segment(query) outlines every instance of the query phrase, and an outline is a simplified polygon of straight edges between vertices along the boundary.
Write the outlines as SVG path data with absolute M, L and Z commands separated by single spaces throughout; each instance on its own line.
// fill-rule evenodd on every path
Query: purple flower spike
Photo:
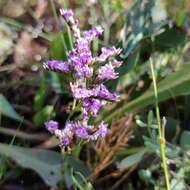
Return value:
M 47 61 L 45 64 L 44 62 L 44 66 L 43 64 L 44 68 L 60 72 L 67 73 L 70 71 L 69 64 L 67 62 L 56 60 L 51 60 Z
M 89 136 L 86 128 L 84 127 L 78 127 L 75 132 L 76 136 L 82 139 L 88 139 Z
M 59 129 L 58 122 L 51 120 L 47 122 L 45 122 L 45 126 L 47 130 L 53 133 L 53 131 L 54 133 L 56 129 L 57 131 L 58 127 Z
M 69 26 L 72 32 L 73 32 L 74 40 L 75 41 L 80 38 L 80 31 L 78 27 L 78 20 L 73 17 L 73 13 L 72 10 L 68 10 L 60 9 L 60 14 L 62 15 Z
M 103 83 L 108 80 L 117 78 L 119 74 L 114 69 L 121 67 L 122 62 L 115 60 L 114 56 L 120 55 L 121 49 L 114 47 L 109 48 L 103 47 L 101 48 L 101 52 L 99 56 L 93 58 L 93 54 L 91 50 L 91 43 L 94 38 L 98 37 L 103 34 L 103 29 L 99 26 L 94 27 L 87 31 L 81 32 L 78 27 L 79 23 L 77 19 L 74 16 L 72 10 L 68 10 L 60 9 L 60 12 L 69 28 L 72 33 L 73 44 L 74 48 L 67 53 L 67 62 L 59 60 L 50 60 L 44 63 L 44 68 L 52 70 L 63 73 L 70 73 L 72 80 L 70 83 L 70 87 L 73 99 L 77 104 L 73 104 L 73 108 L 72 113 L 79 109 L 81 116 L 74 118 L 74 121 L 67 120 L 64 129 L 58 129 L 58 123 L 52 120 L 45 123 L 46 128 L 58 138 L 60 142 L 61 147 L 69 146 L 73 145 L 73 140 L 78 138 L 86 140 L 96 140 L 99 138 L 103 138 L 107 135 L 108 131 L 108 125 L 103 122 L 98 126 L 90 125 L 88 120 L 92 117 L 96 117 L 101 108 L 108 102 L 114 102 L 119 100 L 118 95 L 109 91 Z M 105 63 L 106 60 L 109 63 Z

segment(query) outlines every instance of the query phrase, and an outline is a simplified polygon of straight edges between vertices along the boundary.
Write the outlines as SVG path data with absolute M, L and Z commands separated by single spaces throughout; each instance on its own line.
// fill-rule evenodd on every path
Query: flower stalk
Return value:
M 157 120 L 158 126 L 158 131 L 160 146 L 161 156 L 163 167 L 165 179 L 166 185 L 166 189 L 168 190 L 172 189 L 170 187 L 170 179 L 168 169 L 167 163 L 166 150 L 166 142 L 165 138 L 164 131 L 162 133 L 162 130 L 160 114 L 158 102 L 158 96 L 157 87 L 156 78 L 154 70 L 154 67 L 153 62 L 151 57 L 150 60 L 150 64 L 151 72 L 153 83 L 154 92 L 155 100 L 155 107 Z

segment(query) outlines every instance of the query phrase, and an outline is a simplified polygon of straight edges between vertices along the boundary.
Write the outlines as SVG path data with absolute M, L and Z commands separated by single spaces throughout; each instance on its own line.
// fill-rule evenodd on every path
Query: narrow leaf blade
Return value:
M 13 108 L 6 98 L 1 94 L 0 95 L 0 114 L 2 114 L 8 117 L 16 120 L 22 122 L 23 120 L 23 119 Z

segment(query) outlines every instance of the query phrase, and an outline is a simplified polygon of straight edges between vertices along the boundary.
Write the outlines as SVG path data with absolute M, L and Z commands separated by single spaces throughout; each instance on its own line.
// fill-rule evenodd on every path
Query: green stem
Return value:
M 79 158 L 82 146 L 84 144 L 82 140 L 79 140 L 75 148 L 73 149 L 72 154 L 75 158 Z
M 62 5 L 65 10 L 67 6 L 67 4 L 66 0 L 61 0 Z
M 58 17 L 55 6 L 54 1 L 55 0 L 50 0 L 51 7 L 52 9 L 53 15 L 55 18 L 57 25 L 58 27 L 59 25 L 59 21 Z
M 50 0 L 51 8 L 52 8 L 53 16 L 54 16 L 58 27 L 59 27 L 59 21 L 55 6 L 54 0 Z M 61 38 L 63 45 L 64 50 L 68 51 L 67 50 L 67 49 L 64 36 L 62 32 L 61 37 Z M 65 55 L 66 57 L 66 52 Z
M 72 108 L 68 117 L 67 120 L 69 120 L 73 115 L 76 111 L 80 111 L 80 105 L 81 107 L 80 101 L 77 105 L 77 101 L 75 98 L 73 101 Z
M 76 99 L 73 100 L 72 110 L 74 110 L 76 106 Z
M 92 19 L 93 25 L 94 26 L 98 25 L 97 24 L 97 17 L 96 13 L 97 15 L 96 11 L 96 7 L 94 6 L 93 5 L 90 9 L 90 14 Z M 98 51 L 98 47 L 99 43 L 98 45 L 98 39 L 94 39 L 92 42 L 92 46 L 94 55 L 96 55 Z
M 170 187 L 170 180 L 168 170 L 167 163 L 166 150 L 166 146 L 164 133 L 162 133 L 162 129 L 161 124 L 160 114 L 158 102 L 158 93 L 157 89 L 156 78 L 154 70 L 153 62 L 151 58 L 150 59 L 150 64 L 151 72 L 153 83 L 155 99 L 155 104 L 156 114 L 158 125 L 158 131 L 160 143 L 161 155 L 162 161 L 164 172 L 165 177 L 166 185 L 167 190 L 168 190 L 172 189 Z

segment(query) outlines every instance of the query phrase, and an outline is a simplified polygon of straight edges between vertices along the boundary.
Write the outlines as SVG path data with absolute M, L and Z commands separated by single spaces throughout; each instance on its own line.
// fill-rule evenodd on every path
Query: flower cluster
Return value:
M 81 114 L 77 121 L 72 121 L 68 120 L 65 125 L 64 129 L 59 129 L 59 124 L 55 121 L 49 121 L 45 123 L 46 128 L 53 134 L 59 138 L 61 146 L 67 146 L 71 144 L 75 139 L 79 138 L 85 140 L 94 140 L 105 137 L 108 131 L 106 123 L 102 122 L 97 126 L 89 125 L 89 117 L 96 117 L 99 111 L 106 103 L 110 102 L 114 102 L 119 100 L 119 96 L 115 93 L 110 92 L 107 88 L 104 83 L 108 80 L 115 79 L 119 76 L 115 69 L 121 66 L 122 62 L 116 60 L 114 57 L 120 54 L 121 50 L 114 47 L 108 48 L 102 47 L 99 56 L 93 57 L 90 47 L 91 43 L 93 39 L 102 35 L 103 29 L 99 26 L 95 27 L 90 30 L 81 33 L 78 27 L 78 20 L 75 19 L 71 10 L 65 10 L 61 9 L 60 12 L 63 17 L 68 25 L 73 34 L 74 47 L 68 54 L 68 61 L 50 60 L 44 63 L 44 68 L 63 73 L 69 73 L 72 75 L 74 80 L 70 84 L 71 91 L 74 99 L 80 107 L 81 110 Z

